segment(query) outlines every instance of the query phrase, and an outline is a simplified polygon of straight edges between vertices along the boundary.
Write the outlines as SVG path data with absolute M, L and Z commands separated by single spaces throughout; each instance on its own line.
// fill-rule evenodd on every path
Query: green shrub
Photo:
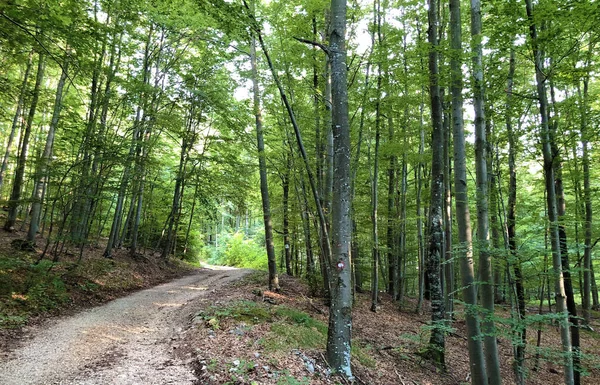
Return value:
M 262 270 L 267 270 L 267 258 L 265 249 L 253 239 L 247 239 L 243 233 L 238 232 L 233 234 L 225 234 L 220 237 L 218 247 L 205 247 L 204 254 L 208 256 L 209 263 L 214 264 L 232 266 Z

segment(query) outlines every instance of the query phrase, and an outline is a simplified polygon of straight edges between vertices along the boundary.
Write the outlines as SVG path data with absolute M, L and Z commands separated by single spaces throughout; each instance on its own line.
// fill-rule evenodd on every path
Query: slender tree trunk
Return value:
M 287 155 L 287 164 L 282 178 L 283 200 L 283 227 L 284 249 L 285 258 L 286 272 L 288 276 L 292 276 L 292 253 L 290 241 L 289 228 L 289 183 L 291 163 L 291 155 Z
M 182 194 L 186 160 L 187 156 L 186 154 L 189 148 L 188 142 L 189 138 L 186 138 L 187 132 L 182 140 L 179 163 L 175 184 L 170 214 L 169 215 L 167 229 L 167 238 L 161 253 L 161 258 L 166 259 L 170 255 L 173 248 L 174 240 L 176 237 L 178 219 L 180 208 L 180 203 Z M 189 125 L 191 125 L 191 116 L 190 121 Z
M 454 175 L 456 215 L 460 251 L 456 251 L 460 259 L 461 280 L 463 296 L 466 308 L 467 341 L 469 354 L 470 370 L 473 384 L 488 385 L 482 344 L 480 338 L 480 326 L 476 308 L 477 302 L 477 295 L 474 280 L 474 270 L 472 241 L 467 182 L 465 142 L 463 116 L 463 111 L 461 59 L 462 51 L 461 43 L 462 41 L 460 1 L 456 0 L 450 0 L 450 17 L 451 47 L 455 54 L 450 59 L 452 86 L 451 84 L 454 156 Z
M 256 42 L 253 36 L 251 47 L 252 80 L 253 84 L 253 90 L 254 110 L 258 150 L 260 181 L 260 185 L 265 231 L 265 242 L 267 251 L 269 274 L 269 290 L 279 290 L 279 285 L 277 272 L 276 259 L 273 241 L 273 234 L 271 218 L 267 176 L 266 161 L 262 123 L 262 116 L 260 104 L 260 100 L 256 51 Z
M 525 352 L 527 340 L 526 335 L 527 329 L 525 323 L 524 325 L 526 308 L 524 285 L 520 257 L 517 249 L 516 226 L 517 175 L 516 170 L 516 162 L 517 144 L 513 128 L 512 119 L 512 100 L 513 82 L 516 65 L 514 48 L 512 48 L 510 54 L 508 79 L 507 80 L 507 93 L 505 117 L 509 143 L 508 163 L 509 169 L 508 203 L 507 224 L 507 234 L 509 251 L 514 260 L 513 265 L 517 302 L 517 307 L 520 324 L 517 328 L 519 339 L 516 344 L 515 351 L 515 376 L 518 384 L 523 385 L 525 382 Z
M 307 262 L 306 267 L 306 275 L 312 287 L 312 285 L 314 278 L 314 268 L 315 270 L 312 243 L 312 237 L 310 229 L 309 207 L 304 180 L 301 178 L 301 195 L 299 192 L 297 182 L 294 184 L 301 208 L 301 216 L 303 227 Z
M 269 68 L 280 94 L 282 100 L 294 129 L 297 144 L 304 163 L 307 175 L 317 210 L 319 223 L 322 232 L 325 238 L 329 240 L 329 232 L 326 223 L 326 219 L 319 194 L 316 185 L 315 179 L 306 150 L 302 139 L 301 132 L 294 113 L 276 70 L 271 59 L 268 51 L 263 41 L 261 32 L 259 28 L 255 28 L 255 32 L 258 38 L 260 45 L 268 64 Z M 331 263 L 332 249 L 330 240 L 323 245 L 323 254 L 322 261 L 325 267 L 323 270 L 325 276 L 324 283 L 327 291 L 329 292 Z M 245 0 L 243 0 L 246 8 L 250 11 L 250 7 Z M 254 17 L 252 12 L 250 17 Z
M 390 155 L 388 170 L 387 209 L 387 218 L 386 239 L 388 266 L 388 278 L 389 282 L 388 287 L 388 294 L 390 294 L 394 300 L 398 300 L 399 287 L 398 283 L 399 279 L 399 268 L 398 259 L 394 251 L 395 246 L 394 235 L 395 235 L 394 226 L 395 209 L 394 204 L 395 182 L 396 156 Z M 393 141 L 393 126 L 390 124 L 388 128 L 388 140 L 391 144 Z
M 562 347 L 564 355 L 564 377 L 566 385 L 575 385 L 573 362 L 573 356 L 566 299 L 565 285 L 561 255 L 557 201 L 555 187 L 554 164 L 554 157 L 548 120 L 548 105 L 545 82 L 546 78 L 543 72 L 544 62 L 538 43 L 537 28 L 534 20 L 532 0 L 525 0 L 527 14 L 529 21 L 529 29 L 532 47 L 536 78 L 537 92 L 541 122 L 541 138 L 543 158 L 543 165 L 545 176 L 546 194 L 551 243 L 555 281 L 556 310 L 561 330 Z
M 452 156 L 450 156 L 451 138 L 451 129 L 447 128 L 444 134 L 444 184 L 445 188 L 444 203 L 445 240 L 444 282 L 445 294 L 445 299 L 446 317 L 451 325 L 453 318 L 455 282 L 455 274 L 452 245 L 452 219 L 452 183 L 451 179 L 452 175 Z M 448 121 L 451 119 L 444 119 Z
M 33 120 L 35 116 L 44 74 L 45 66 L 45 58 L 44 54 L 40 53 L 37 69 L 36 82 L 32 94 L 32 98 L 23 136 L 21 140 L 21 148 L 17 162 L 11 195 L 8 203 L 9 209 L 7 219 L 4 225 L 4 229 L 8 231 L 12 231 L 16 222 L 18 209 L 20 203 L 26 162 Z
M 429 51 L 429 80 L 432 127 L 432 157 L 430 201 L 428 224 L 429 247 L 426 267 L 427 277 L 429 281 L 432 315 L 432 327 L 427 354 L 441 370 L 445 370 L 445 339 L 444 332 L 445 314 L 442 281 L 441 261 L 444 255 L 443 200 L 444 191 L 443 178 L 444 160 L 443 141 L 444 135 L 442 117 L 442 103 L 438 81 L 439 74 L 438 63 L 439 38 L 438 33 L 439 22 L 438 17 L 438 0 L 429 0 L 428 19 L 429 23 L 428 38 L 430 46 Z
M 381 54 L 379 53 L 377 61 L 377 82 L 375 108 L 375 144 L 373 166 L 373 171 L 371 185 L 371 210 L 372 232 L 372 270 L 371 303 L 371 311 L 376 312 L 377 308 L 379 285 L 379 248 L 378 225 L 378 188 L 379 166 L 380 131 L 381 121 L 381 103 L 380 99 L 382 83 L 382 71 Z M 378 33 L 379 38 L 377 42 L 381 51 L 381 25 L 379 11 L 379 0 L 374 0 L 373 6 L 374 26 Z M 374 41 L 375 37 L 373 32 L 372 38 Z M 375 45 L 373 41 L 372 45 Z
M 471 36 L 473 67 L 473 90 L 474 96 L 473 101 L 475 113 L 475 137 L 477 200 L 477 231 L 479 255 L 480 293 L 483 307 L 485 312 L 482 324 L 482 330 L 484 337 L 485 358 L 488 380 L 490 385 L 501 385 L 501 379 L 496 332 L 494 324 L 494 290 L 489 240 L 489 226 L 488 191 L 487 149 L 486 124 L 484 111 L 484 85 L 483 80 L 481 6 L 480 0 L 470 0 L 471 8 Z
M 1 192 L 4 180 L 4 176 L 8 165 L 8 159 L 10 155 L 11 149 L 21 118 L 24 101 L 27 89 L 27 85 L 33 62 L 34 49 L 32 49 L 29 54 L 23 79 L 16 108 L 11 127 L 11 130 L 9 135 L 5 152 L 0 169 L 0 192 Z
M 371 311 L 376 312 L 377 308 L 379 284 L 379 258 L 378 219 L 378 181 L 379 163 L 378 159 L 379 155 L 380 136 L 379 117 L 377 117 L 376 120 L 375 148 L 374 153 L 374 165 L 371 192 L 371 210 L 372 232 L 372 240 L 373 244 L 372 251 L 372 276 Z M 378 110 L 379 107 L 375 108 Z
M 35 244 L 35 238 L 39 228 L 40 218 L 42 210 L 42 204 L 43 194 L 48 176 L 48 169 L 51 159 L 52 149 L 54 142 L 55 134 L 58 124 L 62 107 L 62 97 L 63 91 L 68 75 L 68 52 L 63 63 L 61 75 L 57 87 L 53 113 L 48 131 L 44 150 L 39 165 L 37 169 L 31 213 L 31 219 L 26 240 L 31 244 Z
M 332 205 L 332 255 L 337 269 L 332 271 L 331 302 L 327 343 L 327 360 L 332 369 L 349 379 L 353 379 L 350 360 L 351 354 L 352 305 L 351 256 L 352 226 L 351 214 L 350 167 L 351 156 L 350 151 L 350 132 L 348 112 L 348 101 L 345 35 L 346 31 L 346 0 L 331 0 L 331 12 L 332 22 L 329 41 L 329 49 L 332 73 L 332 111 L 334 159 L 335 178 Z
M 423 230 L 423 218 L 424 218 L 421 199 L 422 199 L 422 193 L 424 173 L 424 165 L 423 160 L 425 140 L 424 113 L 424 96 L 425 92 L 422 92 L 423 95 L 421 100 L 419 112 L 420 110 L 419 151 L 419 161 L 415 171 L 416 175 L 416 216 L 418 256 L 419 277 L 418 282 L 418 299 L 415 311 L 418 315 L 421 312 L 422 304 L 424 300 L 425 265 L 425 252 Z
M 559 148 L 556 142 L 556 132 L 558 125 L 558 117 L 556 111 L 556 106 L 555 89 L 552 81 L 552 77 L 548 77 L 551 99 L 551 105 L 555 111 L 553 121 L 550 112 L 550 108 L 548 108 L 548 114 L 549 130 L 551 151 L 553 155 L 554 178 L 554 182 L 557 206 L 558 231 L 565 290 L 567 306 L 569 317 L 572 349 L 573 353 L 574 379 L 575 385 L 579 385 L 581 380 L 581 369 L 580 362 L 581 352 L 580 348 L 579 317 L 578 317 L 570 266 L 566 228 L 564 222 L 566 211 L 566 205 L 564 195 L 564 191 L 562 165 L 562 159 Z
M 588 93 L 589 75 L 583 79 L 583 95 L 581 92 L 581 88 L 578 83 L 578 89 L 581 103 L 581 113 L 580 132 L 582 144 L 583 182 L 583 194 L 585 217 L 585 222 L 584 227 L 585 231 L 584 242 L 585 247 L 584 251 L 582 300 L 583 316 L 585 322 L 589 325 L 591 318 L 590 309 L 591 311 L 591 282 L 592 260 L 592 226 L 593 220 L 590 175 L 589 135 L 587 126 L 588 102 Z

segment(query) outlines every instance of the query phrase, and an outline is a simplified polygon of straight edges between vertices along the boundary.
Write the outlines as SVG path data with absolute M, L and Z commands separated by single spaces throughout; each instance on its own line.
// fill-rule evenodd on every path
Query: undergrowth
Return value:
M 37 255 L 24 252 L 16 252 L 10 256 L 0 255 L 0 329 L 18 328 L 24 325 L 32 316 L 55 311 L 73 304 L 87 306 L 114 298 L 121 293 L 140 288 L 157 281 L 185 268 L 182 263 L 159 265 L 147 260 L 142 262 L 128 259 L 121 260 L 96 257 L 85 258 L 79 263 L 67 260 L 55 263 L 48 260 L 36 261 Z
M 239 300 L 223 305 L 214 305 L 198 313 L 195 318 L 204 321 L 206 326 L 214 330 L 223 329 L 228 325 L 232 326 L 243 322 L 248 325 L 269 324 L 269 332 L 262 337 L 259 342 L 267 353 L 288 352 L 298 349 L 304 350 L 325 349 L 328 329 L 326 324 L 297 309 L 282 305 L 273 306 L 246 300 Z M 361 364 L 367 367 L 375 367 L 376 363 L 372 356 L 372 347 L 354 340 L 351 353 Z

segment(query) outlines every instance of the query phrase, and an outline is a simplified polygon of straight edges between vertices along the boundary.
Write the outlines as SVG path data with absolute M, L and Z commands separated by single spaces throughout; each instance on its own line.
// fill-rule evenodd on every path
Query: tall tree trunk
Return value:
M 288 276 L 292 276 L 292 253 L 290 241 L 289 226 L 289 189 L 290 169 L 292 165 L 291 160 L 291 154 L 286 155 L 286 165 L 283 177 L 282 178 L 283 200 L 283 227 L 284 249 L 285 258 L 286 272 Z
M 179 164 L 175 183 L 171 209 L 168 219 L 166 240 L 161 253 L 161 259 L 167 259 L 173 249 L 174 239 L 176 238 L 178 218 L 180 210 L 181 201 L 187 155 L 189 148 L 192 144 L 187 143 L 193 141 L 185 136 L 189 135 L 187 131 L 182 139 L 180 154 Z M 189 117 L 188 130 L 189 130 L 191 125 L 192 117 Z
M 8 165 L 8 159 L 10 155 L 11 149 L 21 118 L 24 101 L 27 89 L 27 85 L 33 62 L 34 49 L 32 49 L 29 54 L 23 79 L 16 108 L 11 127 L 11 130 L 8 139 L 5 152 L 0 169 L 0 192 L 1 192 L 4 180 L 4 176 Z
M 7 219 L 4 225 L 4 229 L 8 231 L 12 231 L 16 222 L 18 209 L 21 198 L 24 175 L 29 143 L 33 121 L 35 116 L 44 74 L 45 66 L 45 57 L 43 53 L 39 53 L 39 58 L 37 70 L 36 80 L 32 94 L 32 98 L 23 136 L 21 140 L 21 147 L 17 163 L 10 199 L 8 203 L 9 209 Z
M 439 22 L 438 17 L 438 0 L 429 0 L 428 18 L 429 26 L 428 30 L 429 50 L 429 79 L 432 128 L 432 158 L 430 200 L 430 205 L 428 223 L 429 246 L 426 267 L 427 277 L 429 281 L 432 315 L 432 328 L 427 353 L 429 357 L 441 370 L 445 370 L 445 339 L 444 332 L 445 314 L 442 281 L 441 261 L 444 255 L 443 197 L 444 193 L 443 176 L 444 172 L 443 145 L 444 135 L 442 117 L 442 103 L 438 81 L 439 76 L 438 61 L 439 40 L 438 33 Z
M 516 164 L 517 143 L 515 137 L 512 121 L 512 100 L 513 82 L 516 65 L 514 47 L 510 51 L 509 70 L 507 82 L 507 94 L 505 118 L 509 144 L 508 164 L 509 168 L 508 203 L 507 222 L 507 235 L 510 255 L 513 257 L 513 268 L 515 279 L 514 283 L 516 290 L 517 304 L 517 308 L 520 324 L 517 328 L 519 339 L 516 344 L 515 351 L 515 363 L 514 367 L 517 384 L 522 385 L 525 383 L 525 351 L 527 342 L 526 335 L 527 329 L 525 324 L 526 308 L 524 285 L 521 267 L 521 260 L 517 249 L 516 226 L 517 177 Z
M 377 58 L 377 82 L 375 108 L 375 144 L 373 166 L 373 171 L 371 185 L 371 206 L 372 238 L 372 269 L 371 302 L 371 311 L 376 312 L 377 308 L 379 285 L 379 248 L 378 225 L 378 188 L 379 166 L 380 131 L 381 121 L 381 102 L 380 98 L 382 83 L 382 72 L 381 53 Z M 378 47 L 381 51 L 381 24 L 380 17 L 379 0 L 374 0 L 373 6 L 374 26 L 378 33 Z M 376 38 L 373 32 L 372 41 Z
M 425 166 L 423 160 L 425 141 L 424 112 L 425 99 L 425 90 L 423 89 L 419 111 L 419 123 L 420 127 L 419 132 L 419 161 L 415 171 L 416 195 L 416 215 L 418 258 L 419 275 L 418 284 L 418 296 L 417 305 L 415 311 L 418 315 L 421 312 L 422 304 L 424 300 L 425 270 L 425 252 L 423 230 L 423 210 L 421 201 Z
M 588 86 L 589 82 L 589 76 L 583 79 L 583 95 L 581 95 L 580 87 L 578 87 L 581 101 L 581 124 L 580 132 L 582 144 L 583 181 L 584 187 L 583 193 L 584 197 L 585 224 L 584 225 L 585 230 L 584 243 L 585 247 L 584 251 L 582 300 L 583 316 L 585 322 L 589 325 L 591 318 L 590 310 L 591 308 L 591 279 L 592 257 L 592 222 L 593 218 L 592 207 L 590 176 L 589 135 L 587 125 Z
M 451 48 L 455 53 L 450 59 L 451 73 L 452 112 L 453 128 L 454 160 L 455 208 L 460 249 L 457 253 L 460 261 L 461 279 L 463 298 L 466 308 L 466 317 L 467 336 L 471 377 L 474 384 L 487 385 L 488 379 L 486 374 L 482 343 L 479 337 L 481 333 L 477 311 L 475 308 L 477 304 L 477 295 L 474 280 L 474 270 L 472 241 L 467 182 L 465 142 L 463 116 L 463 101 L 462 94 L 463 88 L 461 67 L 462 41 L 460 0 L 450 0 L 450 18 Z
M 539 45 L 536 25 L 534 20 L 532 0 L 525 0 L 527 14 L 529 21 L 529 28 L 535 69 L 537 92 L 541 122 L 541 138 L 543 158 L 548 215 L 550 226 L 550 233 L 555 285 L 556 310 L 561 331 L 562 348 L 564 355 L 564 377 L 566 385 L 575 385 L 573 362 L 573 356 L 566 299 L 565 285 L 561 255 L 557 201 L 555 188 L 554 165 L 554 157 L 548 120 L 548 104 L 545 81 L 547 76 L 543 73 L 544 61 Z
M 332 271 L 331 302 L 327 343 L 327 360 L 332 369 L 348 378 L 353 379 L 350 360 L 352 319 L 351 242 L 352 238 L 350 175 L 350 130 L 348 112 L 348 101 L 345 35 L 346 31 L 346 0 L 331 0 L 331 14 L 332 22 L 329 41 L 329 52 L 331 61 L 332 77 L 332 111 L 334 159 L 335 178 L 332 205 L 332 255 L 336 265 L 336 270 Z
M 318 215 L 319 224 L 322 232 L 325 239 L 330 240 L 326 217 L 322 206 L 314 175 L 311 166 L 306 149 L 303 143 L 301 132 L 295 114 L 284 90 L 278 74 L 274 66 L 262 37 L 258 23 L 255 23 L 254 30 L 266 59 L 271 73 L 279 92 L 282 101 L 285 107 L 293 127 L 299 151 L 303 160 Z M 323 243 L 322 266 L 326 266 L 323 270 L 325 290 L 329 292 L 332 249 L 331 241 Z M 250 16 L 256 22 L 254 18 L 254 13 L 250 11 L 250 7 L 247 2 L 243 0 L 245 8 L 250 12 Z
M 473 69 L 473 91 L 474 95 L 473 102 L 475 114 L 475 137 L 477 200 L 477 231 L 479 255 L 479 270 L 481 284 L 480 288 L 482 304 L 485 311 L 482 326 L 484 337 L 485 358 L 488 380 L 490 385 L 501 385 L 501 379 L 496 332 L 494 324 L 494 290 L 489 240 L 488 182 L 486 124 L 484 111 L 484 85 L 483 80 L 481 6 L 480 0 L 471 0 L 471 37 Z
M 260 100 L 256 51 L 256 39 L 252 36 L 251 52 L 251 56 L 254 109 L 259 161 L 260 184 L 265 232 L 265 241 L 267 252 L 269 275 L 269 290 L 279 290 L 279 285 L 277 271 L 276 258 L 273 241 L 273 234 L 271 218 L 267 176 L 266 161 L 262 123 L 262 116 L 260 104 Z
M 452 236 L 452 183 L 452 156 L 450 156 L 451 141 L 452 139 L 451 130 L 447 126 L 444 135 L 444 184 L 445 188 L 444 199 L 445 242 L 444 271 L 445 306 L 447 321 L 451 324 L 453 320 L 455 281 L 455 274 L 452 244 L 453 237 Z M 445 119 L 446 122 L 452 119 Z
M 371 210 L 372 232 L 372 276 L 371 311 L 376 312 L 377 308 L 379 284 L 379 250 L 378 227 L 378 181 L 379 163 L 380 127 L 379 116 L 376 118 L 376 125 L 375 142 L 373 174 L 371 188 Z M 377 105 L 377 110 L 380 108 Z M 375 113 L 379 115 L 379 112 Z
M 68 52 L 63 63 L 61 75 L 57 87 L 53 113 L 47 135 L 46 141 L 41 159 L 37 168 L 36 175 L 33 200 L 31 212 L 31 219 L 26 240 L 31 244 L 35 244 L 35 238 L 39 228 L 40 218 L 42 210 L 42 204 L 43 194 L 48 176 L 48 167 L 51 160 L 52 149 L 54 142 L 55 134 L 58 124 L 62 107 L 62 97 L 63 91 L 68 75 Z
M 398 300 L 399 288 L 399 262 L 395 252 L 394 254 L 395 242 L 395 230 L 394 232 L 395 223 L 394 219 L 395 215 L 394 198 L 395 195 L 396 155 L 390 155 L 388 167 L 387 211 L 386 245 L 387 247 L 388 273 L 388 294 L 390 294 L 394 300 Z M 393 133 L 394 133 L 393 125 L 389 123 L 388 132 L 388 139 L 389 143 L 393 143 L 394 137 Z
M 562 157 L 556 139 L 556 133 L 558 125 L 558 115 L 556 112 L 556 106 L 555 89 L 553 84 L 552 77 L 549 77 L 549 83 L 552 106 L 555 111 L 553 121 L 548 107 L 548 120 L 551 151 L 553 156 L 554 178 L 554 182 L 557 206 L 557 215 L 560 250 L 567 306 L 569 317 L 572 349 L 573 353 L 574 379 L 575 385 L 579 385 L 581 381 L 581 368 L 580 364 L 581 356 L 580 344 L 579 321 L 571 273 L 565 222 L 566 208 L 566 204 L 564 196 L 564 191 L 562 165 Z

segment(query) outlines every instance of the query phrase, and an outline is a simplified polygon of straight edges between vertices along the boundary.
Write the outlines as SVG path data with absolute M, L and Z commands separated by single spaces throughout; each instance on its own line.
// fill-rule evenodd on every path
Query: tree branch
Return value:
M 297 37 L 293 37 L 293 39 L 303 43 L 318 47 L 319 48 L 324 51 L 328 56 L 329 54 L 329 48 L 323 44 L 318 42 L 302 38 Z

